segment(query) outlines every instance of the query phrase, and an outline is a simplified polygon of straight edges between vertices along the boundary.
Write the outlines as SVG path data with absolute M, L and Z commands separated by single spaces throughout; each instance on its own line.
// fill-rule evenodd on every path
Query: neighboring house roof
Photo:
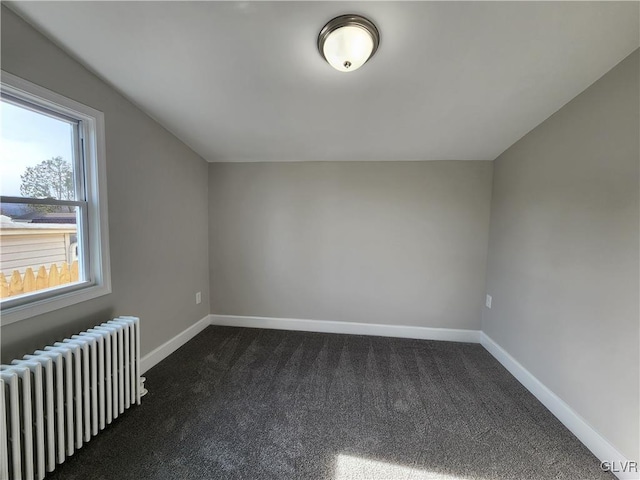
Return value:
M 0 215 L 0 235 L 5 234 L 13 234 L 13 235 L 21 233 L 20 230 L 25 230 L 35 234 L 38 233 L 45 233 L 48 231 L 56 230 L 66 232 L 76 232 L 76 227 L 75 223 L 57 223 L 53 222 L 43 223 L 16 222 L 6 215 Z
M 32 219 L 31 223 L 37 224 L 48 223 L 71 224 L 76 224 L 76 213 L 48 213 Z
M 36 223 L 41 224 L 46 223 L 69 224 L 76 224 L 76 214 L 73 212 L 46 213 L 40 212 L 30 212 L 26 214 L 12 217 L 14 222 L 25 223 Z

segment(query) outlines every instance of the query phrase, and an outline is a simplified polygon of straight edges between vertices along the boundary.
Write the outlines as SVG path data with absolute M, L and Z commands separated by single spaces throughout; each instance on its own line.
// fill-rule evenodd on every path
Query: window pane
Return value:
M 76 207 L 41 205 L 0 203 L 0 296 L 4 300 L 84 281 L 81 254 L 81 246 L 77 226 L 80 221 L 80 208 Z
M 36 198 L 53 198 L 61 200 L 75 200 L 77 196 L 75 190 L 74 174 L 79 175 L 75 170 L 74 163 L 77 124 L 17 105 L 2 99 L 0 106 L 1 133 L 0 156 L 0 195 L 5 196 L 14 196 Z

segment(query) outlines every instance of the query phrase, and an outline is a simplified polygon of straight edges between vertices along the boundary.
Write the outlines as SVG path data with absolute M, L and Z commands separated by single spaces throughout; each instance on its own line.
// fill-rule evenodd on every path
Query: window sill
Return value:
M 106 295 L 111 293 L 111 289 L 110 285 L 97 285 L 89 285 L 63 293 L 59 293 L 52 297 L 30 302 L 27 304 L 2 309 L 0 317 L 0 325 L 3 326 L 63 308 Z

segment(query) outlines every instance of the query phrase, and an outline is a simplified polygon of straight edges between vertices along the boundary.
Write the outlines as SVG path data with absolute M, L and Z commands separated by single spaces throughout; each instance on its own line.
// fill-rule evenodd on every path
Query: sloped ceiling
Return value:
M 639 46 L 639 2 L 61 2 L 11 2 L 11 8 L 146 111 L 208 161 L 413 160 L 491 160 L 591 84 Z M 316 48 L 317 33 L 328 20 L 343 13 L 360 13 L 375 21 L 381 33 L 381 45 L 376 55 L 362 69 L 346 74 L 337 72 L 322 60 Z

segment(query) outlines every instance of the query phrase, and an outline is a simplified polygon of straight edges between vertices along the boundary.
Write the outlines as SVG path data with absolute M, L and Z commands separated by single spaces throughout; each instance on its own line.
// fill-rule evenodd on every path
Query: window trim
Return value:
M 6 325 L 66 307 L 111 293 L 111 279 L 109 245 L 106 178 L 106 158 L 104 113 L 4 71 L 0 69 L 0 90 L 5 94 L 23 101 L 81 121 L 83 126 L 81 134 L 84 150 L 84 167 L 88 238 L 86 242 L 88 247 L 90 280 L 76 285 L 71 285 L 54 290 L 55 294 L 46 298 L 37 298 L 38 294 L 34 293 L 34 301 L 1 309 L 0 325 Z

